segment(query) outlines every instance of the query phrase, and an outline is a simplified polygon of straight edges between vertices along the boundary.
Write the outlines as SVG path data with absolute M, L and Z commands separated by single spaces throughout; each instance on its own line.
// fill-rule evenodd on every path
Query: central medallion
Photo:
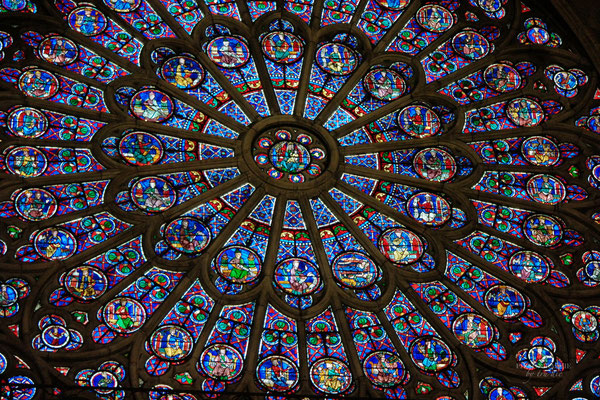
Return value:
M 278 170 L 284 173 L 296 174 L 301 172 L 309 166 L 311 159 L 309 151 L 303 144 L 293 141 L 282 141 L 271 147 L 269 151 L 270 159 L 273 166 Z
M 321 126 L 303 118 L 281 115 L 276 117 L 266 118 L 255 124 L 248 132 L 243 139 L 242 150 L 243 162 L 239 167 L 244 171 L 248 171 L 252 183 L 264 187 L 270 194 L 275 195 L 287 192 L 296 196 L 315 196 L 322 192 L 330 189 L 341 175 L 340 155 L 337 141 L 333 135 Z
M 293 128 L 283 129 L 274 128 L 265 131 L 258 136 L 253 147 L 254 160 L 260 169 L 273 179 L 288 181 L 292 183 L 301 183 L 309 181 L 321 175 L 326 167 L 327 161 L 325 144 L 314 134 L 309 133 L 304 129 Z

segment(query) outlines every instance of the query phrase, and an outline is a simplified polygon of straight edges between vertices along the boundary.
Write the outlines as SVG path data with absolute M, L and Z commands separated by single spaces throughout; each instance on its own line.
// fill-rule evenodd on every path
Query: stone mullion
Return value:
M 260 194 L 254 193 L 251 197 L 240 209 L 238 213 L 227 224 L 219 234 L 208 246 L 206 250 L 200 258 L 194 259 L 182 260 L 185 264 L 192 265 L 186 274 L 151 318 L 147 321 L 146 326 L 152 325 L 157 326 L 170 310 L 181 298 L 194 283 L 198 277 L 206 293 L 217 302 L 222 302 L 227 303 L 225 296 L 213 288 L 207 273 L 210 268 L 211 261 L 216 254 L 221 248 L 222 243 L 229 238 L 231 231 L 235 230 L 243 220 L 251 211 L 256 204 L 261 198 Z M 149 337 L 152 332 L 147 332 Z
M 231 117 L 219 111 L 215 108 L 209 106 L 196 97 L 186 93 L 186 92 L 164 81 L 158 77 L 155 76 L 146 80 L 145 84 L 154 84 L 157 88 L 166 93 L 172 98 L 174 98 L 191 107 L 205 115 L 238 132 L 242 132 L 248 128 Z M 218 77 L 211 73 L 211 74 L 225 90 L 225 86 L 220 82 Z M 238 91 L 234 89 L 232 89 L 236 92 L 228 92 L 229 96 Z M 243 111 L 242 104 L 238 103 L 238 104 Z M 206 67 L 205 62 L 202 66 Z
M 343 300 L 347 295 L 343 290 L 339 288 L 334 279 L 328 259 L 325 253 L 324 246 L 320 237 L 320 232 L 311 211 L 311 207 L 308 199 L 302 198 L 300 202 L 307 228 L 311 235 L 311 241 L 315 250 L 315 254 L 319 265 L 324 267 L 319 269 L 326 279 L 322 279 L 326 283 L 327 291 L 327 296 L 332 305 L 337 324 L 346 324 L 343 311 Z M 361 382 L 361 389 L 371 388 L 369 382 L 364 375 L 358 355 L 355 350 L 353 340 L 349 334 L 348 336 L 349 328 L 343 329 L 338 332 L 342 337 L 345 344 L 345 350 L 350 362 L 350 365 L 354 370 L 353 376 Z M 308 367 L 306 371 L 306 376 L 308 376 Z
M 399 280 L 399 290 L 403 293 L 413 306 L 415 310 L 423 316 L 458 357 L 459 361 L 463 361 L 465 356 L 460 345 L 455 337 L 447 334 L 447 329 L 437 316 L 424 302 L 411 286 L 409 281 L 403 280 Z M 386 330 L 391 337 L 397 338 L 393 335 L 397 335 L 393 329 L 392 325 L 387 319 L 383 311 L 379 311 L 380 315 L 386 318 L 380 318 L 382 322 L 387 328 Z M 466 377 L 459 364 L 455 369 L 461 376 L 461 385 L 464 389 Z M 404 347 L 399 341 L 393 340 L 396 346 L 400 345 Z M 414 363 L 406 364 L 414 367 Z M 412 373 L 418 371 L 418 369 L 413 369 Z M 432 379 L 430 382 L 435 383 Z
M 310 375 L 310 371 L 308 363 L 308 357 L 306 329 L 306 317 L 302 315 L 298 318 L 294 318 L 297 325 L 298 350 L 299 372 L 299 387 L 301 392 L 310 393 L 311 389 Z
M 95 2 L 94 6 L 104 13 L 107 19 L 110 19 L 125 31 L 135 38 L 144 46 L 153 39 L 149 39 L 144 36 L 141 32 L 134 28 L 127 22 L 121 17 L 120 13 L 114 11 L 107 6 L 102 2 Z
M 368 206 L 376 209 L 384 214 L 384 215 L 389 216 L 400 224 L 405 226 L 414 232 L 417 232 L 422 235 L 430 230 L 405 214 L 383 203 L 371 196 L 344 182 L 338 182 L 337 187 L 347 194 L 348 194 Z
M 323 266 L 323 268 L 319 268 L 322 276 L 322 279 L 327 286 L 331 285 L 336 286 L 331 269 L 331 266 L 328 261 L 321 239 L 320 233 L 316 222 L 312 212 L 312 208 L 308 199 L 306 198 L 300 198 L 299 201 L 303 217 L 306 224 L 306 229 L 309 233 L 311 238 L 311 243 L 315 251 L 315 255 L 318 261 L 318 265 Z
M 93 78 L 87 77 L 82 75 L 78 72 L 62 68 L 62 67 L 47 61 L 41 58 L 33 58 L 28 60 L 31 64 L 35 64 L 35 67 L 46 70 L 56 75 L 61 75 L 67 78 L 96 89 L 99 89 L 105 95 L 108 84 L 104 83 Z M 94 111 L 90 109 L 93 112 L 109 113 L 110 111 L 103 112 L 101 111 Z M 89 87 L 85 89 L 88 90 L 86 94 L 89 93 Z M 60 92 L 60 83 L 59 85 L 59 89 L 57 93 Z M 79 107 L 73 107 L 79 110 Z
M 317 43 L 315 43 L 316 38 L 312 37 L 311 40 L 306 43 L 303 54 L 304 58 L 302 67 L 302 71 L 300 75 L 300 81 L 296 92 L 296 96 L 293 115 L 299 116 L 303 116 L 308 92 L 308 88 L 310 81 L 310 77 L 313 65 L 315 53 L 317 48 Z
M 61 183 L 65 184 L 72 183 L 78 183 L 86 181 L 94 181 L 115 178 L 119 176 L 119 171 L 115 169 L 108 170 L 61 175 Z M 56 175 L 51 175 L 49 176 L 43 176 L 32 178 L 23 179 L 15 176 L 3 178 L 6 181 L 0 184 L 0 192 L 5 190 L 6 187 L 12 187 L 19 184 L 22 185 L 26 182 L 28 187 L 36 187 L 56 184 Z
M 473 231 L 480 231 L 489 235 L 497 237 L 513 244 L 523 248 L 523 250 L 528 250 L 536 252 L 541 252 L 545 254 L 551 253 L 553 256 L 558 252 L 556 250 L 552 250 L 546 247 L 537 246 L 524 237 L 525 235 L 521 238 L 505 233 L 499 231 L 491 227 L 481 224 L 479 221 Z M 497 216 L 494 221 L 496 224 L 497 220 Z M 559 244 L 560 247 L 564 246 Z
M 407 372 L 411 372 L 411 378 L 407 385 L 403 386 L 406 390 L 407 394 L 416 388 L 416 381 L 422 382 L 426 382 L 441 390 L 441 386 L 435 377 L 423 374 L 421 371 L 415 368 L 411 368 L 414 364 L 408 351 L 404 346 L 396 333 L 392 323 L 388 320 L 387 316 L 383 310 L 380 310 L 375 313 L 381 324 L 381 328 L 385 330 L 392 344 L 405 367 Z
M 354 155 L 370 153 L 389 152 L 399 150 L 421 149 L 431 146 L 443 146 L 451 148 L 459 148 L 462 150 L 466 145 L 459 141 L 449 138 L 445 135 L 439 136 L 424 138 L 414 138 L 403 140 L 386 141 L 364 144 L 359 144 L 341 147 L 340 152 L 345 155 Z
M 104 305 L 151 269 L 154 264 L 153 259 L 149 259 L 127 277 L 104 293 L 100 298 L 90 303 L 85 303 L 75 302 L 65 307 L 58 308 L 65 313 L 71 310 L 78 310 L 87 312 L 90 316 L 90 323 L 81 330 L 85 333 L 90 332 L 104 321 L 95 319 L 95 312 L 100 304 Z M 108 345 L 98 346 L 98 344 L 94 344 L 93 350 L 86 351 L 85 354 L 90 357 L 94 357 L 105 356 L 116 353 L 120 353 L 120 350 L 130 346 L 131 342 L 136 339 L 136 335 L 131 335 L 124 338 L 119 336 L 112 342 Z M 37 312 L 34 302 L 28 303 L 23 311 L 23 320 L 21 328 L 23 332 L 35 331 L 37 328 L 33 315 Z M 63 360 L 77 360 L 81 355 L 77 352 L 67 352 L 63 353 L 49 353 L 46 358 L 51 358 Z M 90 254 L 85 257 L 77 257 L 87 260 L 101 254 L 109 248 L 125 242 L 136 236 L 135 234 L 133 237 L 117 241 L 113 244 L 114 241 L 107 241 L 106 245 L 101 246 L 103 251 L 96 251 L 96 255 Z M 46 304 L 46 298 L 42 301 Z
M 329 101 L 327 103 L 315 120 L 315 124 L 324 125 L 332 114 L 333 114 L 345 99 L 355 86 L 361 84 L 362 79 L 370 67 L 369 62 L 365 61 L 358 66 L 358 67 L 335 94 L 333 98 Z
M 396 100 L 393 101 L 362 117 L 356 119 L 338 128 L 331 132 L 332 136 L 339 138 L 355 131 L 387 115 L 400 110 L 407 106 L 415 100 L 412 95 L 405 95 Z
M 408 273 L 403 269 L 401 274 L 396 273 L 390 275 L 388 282 L 392 289 L 398 288 L 404 293 L 414 306 L 436 329 L 439 332 L 443 325 L 428 307 L 424 305 L 421 299 L 414 291 L 408 281 L 413 275 L 416 279 L 421 274 L 415 273 Z M 344 220 L 349 219 L 337 204 L 327 195 L 324 199 L 325 202 L 340 219 Z M 359 230 L 360 236 L 353 232 L 357 227 L 352 220 L 344 221 L 345 225 L 353 234 L 358 239 L 364 234 Z M 367 238 L 368 243 L 360 243 L 372 254 L 379 251 L 372 249 L 373 245 Z M 394 266 L 386 259 L 385 263 L 387 270 L 395 269 L 399 272 L 398 267 Z M 380 310 L 386 304 L 383 297 L 378 302 L 377 308 Z M 393 276 L 399 276 L 395 280 Z M 374 310 L 379 314 L 381 311 Z M 401 343 L 394 341 L 397 345 Z
M 413 1 L 403 10 L 403 12 L 388 31 L 375 46 L 373 50 L 374 53 L 380 53 L 385 52 L 386 49 L 397 36 L 401 30 L 408 22 L 411 18 L 415 16 L 418 9 L 423 5 L 423 1 Z
M 463 191 L 465 195 L 469 200 L 486 202 L 490 202 L 495 204 L 501 206 L 523 209 L 534 212 L 548 214 L 554 214 L 567 215 L 573 218 L 577 219 L 578 216 L 572 215 L 573 211 L 570 207 L 571 204 L 546 205 L 545 204 L 523 199 L 518 199 L 512 196 L 511 197 L 503 196 L 496 194 L 486 193 L 470 189 L 463 188 Z M 590 228 L 590 226 L 586 226 L 586 230 Z
M 375 245 L 354 222 L 351 216 L 347 215 L 343 210 L 329 194 L 324 194 L 320 197 L 327 206 L 338 219 L 344 225 L 357 241 L 367 252 L 377 265 L 384 266 L 389 270 L 395 268 L 391 263 L 379 250 Z M 390 283 L 393 284 L 393 275 L 390 275 Z
M 164 22 L 168 25 L 178 38 L 185 40 L 189 40 L 190 36 L 184 28 L 177 22 L 175 18 L 171 13 L 167 11 L 166 7 L 158 0 L 146 0 L 152 7 L 162 18 Z
M 37 371 L 40 372 L 39 376 L 45 382 L 42 384 L 49 384 L 49 379 L 54 383 L 60 382 L 58 386 L 76 388 L 70 379 L 56 370 L 49 364 L 49 360 L 45 357 L 48 353 L 42 354 L 31 349 L 8 328 L 8 323 L 0 324 L 0 335 L 4 343 L 3 344 L 9 348 L 18 349 L 13 355 L 18 356 L 24 355 L 26 362 L 31 360 L 37 362 L 33 366 L 33 373 L 38 376 Z M 11 369 L 9 366 L 3 374 L 7 376 L 12 375 L 27 375 L 27 369 L 19 368 L 13 366 Z M 3 391 L 3 395 L 10 395 L 9 386 L 4 386 Z M 38 392 L 45 392 L 40 390 L 36 393 L 37 397 L 45 398 L 46 394 L 39 395 Z M 49 389 L 48 385 L 45 389 Z M 16 363 L 12 361 L 13 365 Z
M 324 6 L 324 2 L 325 0 L 321 1 L 315 1 L 310 21 L 310 24 L 311 30 L 315 31 L 319 29 L 321 23 L 322 13 Z
M 261 44 L 258 40 L 259 32 L 253 30 L 253 34 L 248 39 L 249 47 L 253 56 L 256 68 L 269 109 L 271 115 L 276 114 L 280 114 L 280 108 L 275 93 L 270 75 L 264 58 Z
M 5 85 L 12 92 L 4 94 L 2 97 L 3 108 L 8 108 L 17 105 L 39 108 L 65 114 L 74 115 L 83 118 L 91 119 L 107 123 L 121 122 L 123 119 L 123 114 L 97 111 L 88 109 L 83 109 L 76 107 L 41 99 L 26 96 L 20 93 L 15 93 L 14 86 L 4 82 L 0 82 L 0 86 Z
M 422 179 L 405 176 L 383 171 L 360 166 L 346 166 L 346 173 L 366 177 L 372 179 L 397 183 L 426 190 L 440 191 L 449 186 L 450 185 L 439 182 L 434 182 Z
M 384 215 L 390 217 L 404 227 L 421 235 L 424 242 L 429 244 L 429 250 L 437 265 L 443 261 L 443 251 L 434 238 L 437 232 L 430 228 L 423 225 L 401 212 L 385 204 L 345 183 L 342 182 L 338 184 L 338 188 L 349 194 L 367 206 L 370 206 Z M 415 281 L 422 281 L 434 277 L 439 276 L 440 272 L 435 270 L 425 274 L 407 270 L 403 270 L 403 274 L 407 279 L 411 279 Z
M 210 134 L 197 131 L 185 130 L 181 128 L 166 126 L 150 122 L 138 120 L 132 118 L 132 120 L 117 124 L 113 123 L 110 128 L 109 134 L 116 136 L 122 131 L 129 129 L 134 130 L 142 130 L 156 134 L 171 136 L 185 140 L 190 140 L 217 146 L 226 147 L 234 149 L 239 145 L 239 140 Z M 234 131 L 242 133 L 248 128 L 238 125 L 236 122 Z M 104 135 L 105 130 L 101 131 Z
M 130 180 L 140 176 L 148 176 L 160 174 L 193 171 L 206 170 L 216 168 L 236 167 L 236 162 L 234 158 L 229 158 L 215 160 L 203 160 L 194 162 L 173 164 L 169 166 L 165 165 L 145 166 L 141 168 L 131 167 L 126 169 L 130 171 L 126 174 L 114 168 L 98 171 L 69 174 L 63 174 L 61 180 L 63 184 L 103 180 L 125 180 L 128 175 Z M 56 184 L 56 175 L 50 175 L 27 179 L 26 184 L 19 178 L 7 178 L 4 185 L 0 186 L 0 190 L 14 190 L 18 187 L 36 187 Z M 125 169 L 125 164 L 122 169 Z
M 357 26 L 363 13 L 365 8 L 369 1 L 361 1 L 359 0 L 355 11 L 349 24 L 352 27 Z
M 213 261 L 224 247 L 227 242 L 244 221 L 252 212 L 264 196 L 264 189 L 258 188 L 242 206 L 236 212 L 234 216 L 211 242 L 199 262 L 190 270 L 189 274 L 193 276 L 198 276 L 205 284 L 205 290 L 210 294 L 212 298 L 220 300 L 229 298 L 229 296 L 222 293 L 216 289 L 210 275 L 211 265 Z M 251 300 L 251 296 L 247 291 L 240 294 L 231 296 L 238 301 Z
M 352 372 L 352 376 L 358 391 L 358 395 L 365 398 L 376 398 L 381 397 L 381 393 L 374 389 L 369 379 L 365 376 L 359 356 L 355 346 L 354 341 L 350 332 L 350 327 L 344 311 L 344 305 L 338 297 L 332 295 L 332 300 L 333 312 L 338 330 L 343 342 L 346 355 L 348 356 L 349 367 Z
M 269 295 L 267 291 L 261 291 L 255 303 L 254 317 L 251 326 L 251 331 L 248 344 L 248 350 L 244 359 L 245 367 L 245 373 L 242 374 L 242 378 L 234 387 L 241 391 L 244 391 L 258 393 L 263 391 L 256 385 L 255 379 L 256 375 L 256 368 L 259 361 L 259 350 L 266 314 L 266 308 L 269 303 L 268 300 Z
M 277 198 L 271 224 L 270 230 L 269 241 L 263 264 L 261 285 L 264 289 L 259 291 L 252 331 L 249 343 L 251 344 L 246 358 L 246 364 L 247 371 L 253 371 L 243 379 L 243 383 L 249 387 L 254 389 L 255 392 L 260 391 L 254 380 L 256 367 L 259 361 L 259 347 L 265 319 L 266 310 L 272 297 L 276 296 L 272 289 L 273 275 L 276 262 L 283 222 L 285 207 L 287 200 L 284 195 Z
M 256 120 L 259 116 L 255 109 L 248 102 L 243 96 L 242 94 L 231 82 L 209 57 L 208 55 L 201 50 L 200 49 L 196 55 L 201 64 L 210 74 L 214 79 L 247 116 L 251 121 Z M 221 113 L 223 115 L 216 120 L 223 119 L 229 120 L 232 118 Z M 241 127 L 244 127 L 239 122 L 234 122 Z M 241 128 L 244 129 L 239 131 L 242 132 L 248 128 Z M 204 108 L 209 106 L 203 105 Z M 215 112 L 219 112 L 216 109 Z
M 214 187 L 199 195 L 181 204 L 175 206 L 155 216 L 157 220 L 167 222 L 181 214 L 184 214 L 196 208 L 202 204 L 225 194 L 242 186 L 246 181 L 245 176 L 238 176 L 218 186 Z

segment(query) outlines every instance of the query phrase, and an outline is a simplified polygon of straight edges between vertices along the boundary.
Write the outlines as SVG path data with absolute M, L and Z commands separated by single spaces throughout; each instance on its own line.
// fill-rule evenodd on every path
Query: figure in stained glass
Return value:
M 293 258 L 284 261 L 279 264 L 275 271 L 275 282 L 284 292 L 295 295 L 306 295 L 312 293 L 318 288 L 320 281 L 319 273 L 315 265 L 306 260 L 298 258 Z
M 27 6 L 27 1 L 25 0 L 2 0 L 2 6 L 11 11 L 20 11 L 26 8 Z
M 450 366 L 452 358 L 450 349 L 445 343 L 435 338 L 422 338 L 415 341 L 412 346 L 410 354 L 413 361 L 418 368 L 425 372 L 438 372 L 447 368 Z
M 504 93 L 518 89 L 521 85 L 522 79 L 520 74 L 513 66 L 506 64 L 501 63 L 497 64 L 494 64 L 487 67 L 483 74 L 486 84 L 491 88 L 499 92 Z
M 524 227 L 525 234 L 530 241 L 540 246 L 550 247 L 558 243 L 561 239 L 563 232 L 562 226 L 560 224 L 555 218 L 545 215 L 531 215 L 526 221 Z
M 368 72 L 363 80 L 366 90 L 373 96 L 378 99 L 388 101 L 395 100 L 404 94 L 407 86 L 405 81 L 399 73 L 392 69 L 386 68 L 378 68 Z
M 144 211 L 153 212 L 160 212 L 169 208 L 175 203 L 176 197 L 175 191 L 169 183 L 165 179 L 157 177 L 148 177 L 141 179 L 134 184 L 131 190 L 131 197 L 134 203 Z
M 289 390 L 297 384 L 299 377 L 299 373 L 298 369 L 293 362 L 286 357 L 280 356 L 271 356 L 261 361 L 257 367 L 257 377 L 261 385 L 265 387 L 266 389 L 280 392 L 284 392 Z
M 99 388 L 95 390 L 100 394 L 108 394 L 112 393 L 114 389 L 118 387 L 118 378 L 113 374 L 109 371 L 102 370 L 94 373 L 89 379 L 91 386 Z
M 48 123 L 43 113 L 35 109 L 26 107 L 20 107 L 20 108 L 13 110 L 9 115 L 7 119 L 7 125 L 9 130 L 14 134 L 26 138 L 33 138 L 41 136 L 46 131 Z
M 416 18 L 418 23 L 425 29 L 432 32 L 439 33 L 444 32 L 452 26 L 454 22 L 454 18 L 449 10 L 441 6 L 440 5 L 429 5 L 425 5 L 417 11 Z
M 477 32 L 469 30 L 456 34 L 452 40 L 452 44 L 456 52 L 468 59 L 477 60 L 486 56 L 490 50 L 490 44 L 484 36 Z
M 162 158 L 163 152 L 162 142 L 156 136 L 143 132 L 131 132 L 124 136 L 119 143 L 119 153 L 127 162 L 133 165 L 151 165 L 157 163 Z
M 189 332 L 178 326 L 168 325 L 166 326 L 162 326 L 153 333 L 150 339 L 150 346 L 153 352 L 160 358 L 171 361 L 177 361 L 185 359 L 189 355 L 193 348 L 193 340 Z
M 208 54 L 212 61 L 213 61 L 218 65 L 227 68 L 236 68 L 245 64 L 250 58 L 249 50 L 246 44 L 240 39 L 230 36 L 214 38 L 208 45 Z
M 75 238 L 71 232 L 59 228 L 51 227 L 38 232 L 34 240 L 36 251 L 43 257 L 49 260 L 62 260 L 68 258 L 74 254 L 77 247 Z
M 593 261 L 588 263 L 587 263 L 584 270 L 587 276 L 591 279 L 596 281 L 600 281 L 600 262 Z
M 223 344 L 215 344 L 205 349 L 200 357 L 201 367 L 209 376 L 217 380 L 224 381 L 231 381 L 240 374 L 243 366 L 243 359 L 237 350 L 231 346 Z
M 302 56 L 303 50 L 303 43 L 297 36 L 288 32 L 278 31 L 269 33 L 262 39 L 262 48 L 268 58 L 275 62 L 285 64 L 291 64 L 297 61 Z
M 66 38 L 56 36 L 52 36 L 43 40 L 40 44 L 38 50 L 41 58 L 51 63 L 59 65 L 68 65 L 74 62 L 78 56 L 78 47 L 74 42 Z
M 572 315 L 572 323 L 575 329 L 579 330 L 579 331 L 588 333 L 592 332 L 596 330 L 598 326 L 598 321 L 596 317 L 588 311 L 581 310 Z
M 282 141 L 273 146 L 270 151 L 271 163 L 278 169 L 287 173 L 297 173 L 304 170 L 310 163 L 311 159 L 308 151 L 305 146 L 297 142 L 291 141 Z
M 512 319 L 521 315 L 526 310 L 526 303 L 522 294 L 517 289 L 504 285 L 497 285 L 488 290 L 485 296 L 485 304 L 494 314 L 503 319 Z
M 531 348 L 530 348 L 527 354 L 527 358 L 533 367 L 539 369 L 547 369 L 551 367 L 554 363 L 555 359 L 554 355 L 551 350 L 543 346 L 536 346 Z
M 9 152 L 6 157 L 6 161 L 9 171 L 17 175 L 24 177 L 35 177 L 41 175 L 46 170 L 47 164 L 47 158 L 41 151 L 34 147 L 24 146 L 22 147 L 16 147 Z
M 499 387 L 492 389 L 489 394 L 489 399 L 492 400 L 516 400 L 516 399 L 513 394 L 509 391 L 501 387 Z
M 173 111 L 173 102 L 169 96 L 162 92 L 154 90 L 144 90 L 135 94 L 131 99 L 131 108 L 134 115 L 143 120 L 151 122 L 160 122 L 169 118 Z
M 51 325 L 46 327 L 42 333 L 41 338 L 45 345 L 51 348 L 56 349 L 62 348 L 68 344 L 71 338 L 71 335 L 68 329 L 63 326 L 59 325 Z
M 424 192 L 412 196 L 407 203 L 407 211 L 416 220 L 426 225 L 438 226 L 444 224 L 450 217 L 450 207 L 448 203 L 444 198 L 432 193 Z
M 554 75 L 554 81 L 559 88 L 563 90 L 572 90 L 576 88 L 578 84 L 577 77 L 573 74 L 567 71 L 562 71 Z
M 369 257 L 362 253 L 356 252 L 347 252 L 339 255 L 333 262 L 333 271 L 336 279 L 345 286 L 353 288 L 364 288 L 369 286 L 377 280 L 378 276 L 378 270 L 376 265 Z
M 202 222 L 195 218 L 187 217 L 177 219 L 168 224 L 165 230 L 165 238 L 171 247 L 183 253 L 192 254 L 198 253 L 205 249 L 210 242 L 211 238 L 211 234 L 207 227 Z
M 547 278 L 550 272 L 550 266 L 549 261 L 539 254 L 529 251 L 522 251 L 512 255 L 509 261 L 509 265 L 511 272 L 526 282 L 531 283 L 543 281 Z
M 32 69 L 23 73 L 19 80 L 19 86 L 22 91 L 29 96 L 45 99 L 49 98 L 55 95 L 59 88 L 59 82 L 55 75 L 47 71 L 39 69 Z
M 531 198 L 538 202 L 553 205 L 560 203 L 566 198 L 566 190 L 564 184 L 559 180 L 551 175 L 541 174 L 532 177 L 527 183 L 527 192 Z
M 417 106 L 408 106 L 401 111 L 398 116 L 398 121 L 402 130 L 411 136 L 418 138 L 423 138 L 435 135 L 440 131 L 440 122 L 439 118 L 434 111 L 424 106 L 415 105 Z
M 143 306 L 136 300 L 129 298 L 116 298 L 107 303 L 104 307 L 103 312 L 103 318 L 108 327 L 119 333 L 128 334 L 135 332 L 142 327 L 146 320 L 146 312 Z
M 383 233 L 379 241 L 379 248 L 386 257 L 391 261 L 398 264 L 409 264 L 418 260 L 422 255 L 424 250 L 422 241 L 417 235 L 410 231 L 402 228 L 395 228 Z
M 43 189 L 27 189 L 19 193 L 19 194 L 15 199 L 15 208 L 20 215 L 25 218 L 32 221 L 40 221 L 52 217 L 55 213 L 57 209 L 57 202 L 55 197 L 49 192 Z
M 320 360 L 311 367 L 310 375 L 311 381 L 317 388 L 325 393 L 332 394 L 336 394 L 344 392 L 349 388 L 352 383 L 352 376 L 349 367 L 344 363 L 339 360 L 331 358 L 326 358 Z
M 510 101 L 505 109 L 508 116 L 517 126 L 526 127 L 531 127 L 539 125 L 543 121 L 545 114 L 543 109 L 536 101 L 526 98 L 521 98 Z
M 363 364 L 363 369 L 367 377 L 376 385 L 382 387 L 390 387 L 401 384 L 404 379 L 405 371 L 404 365 L 397 355 L 386 351 L 381 351 L 370 354 L 365 360 Z
M 261 264 L 260 257 L 253 251 L 245 247 L 238 246 L 234 246 L 225 249 L 220 252 L 216 259 L 217 268 L 220 275 L 226 279 L 234 283 L 249 283 L 255 280 L 258 276 L 261 270 Z
M 6 284 L 2 283 L 0 286 L 0 306 L 3 308 L 7 308 L 12 306 L 17 303 L 18 299 L 19 299 L 19 295 L 17 291 L 13 286 Z
M 477 348 L 481 348 L 486 346 L 491 343 L 494 338 L 494 332 L 492 324 L 481 316 L 473 313 L 467 313 L 458 317 L 454 322 L 452 326 L 452 329 L 456 337 L 464 344 L 470 347 Z
M 192 89 L 198 86 L 204 78 L 204 70 L 198 61 L 188 56 L 179 56 L 167 59 L 161 67 L 160 72 L 163 79 L 181 89 Z
M 560 152 L 556 143 L 552 140 L 548 138 L 539 136 L 534 136 L 524 141 L 522 145 L 522 151 L 523 155 L 531 164 L 539 166 L 552 166 L 557 164 L 560 159 Z
M 527 31 L 527 36 L 530 41 L 535 44 L 540 44 L 540 45 L 544 44 L 548 42 L 550 38 L 549 32 L 543 28 L 538 26 L 534 26 Z
M 435 182 L 444 182 L 453 178 L 457 170 L 456 162 L 453 156 L 448 152 L 439 148 L 428 148 L 420 151 L 414 156 L 413 165 L 418 175 L 425 179 Z
M 70 270 L 64 278 L 64 287 L 69 293 L 79 299 L 86 301 L 97 299 L 104 293 L 108 286 L 108 281 L 104 273 L 100 270 L 94 267 L 86 265 L 83 265 Z
M 106 5 L 110 8 L 115 11 L 124 13 L 131 12 L 135 10 L 140 6 L 141 0 L 103 0 Z
M 94 36 L 102 32 L 107 26 L 107 20 L 105 16 L 102 12 L 95 8 L 87 6 L 73 9 L 68 18 L 68 21 L 71 28 L 80 33 L 86 36 Z
M 347 75 L 351 73 L 356 69 L 358 62 L 357 56 L 352 48 L 340 43 L 329 43 L 323 45 L 317 50 L 316 57 L 317 62 L 324 71 L 333 75 Z

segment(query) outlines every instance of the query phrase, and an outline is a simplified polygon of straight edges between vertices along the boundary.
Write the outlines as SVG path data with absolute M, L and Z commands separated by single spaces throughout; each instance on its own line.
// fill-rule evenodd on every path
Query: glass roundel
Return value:
M 21 400 L 83 395 L 102 399 L 195 400 L 246 395 L 271 399 L 364 397 L 404 399 L 421 397 L 435 400 L 560 398 L 570 400 L 600 397 L 600 365 L 597 361 L 600 312 L 600 214 L 596 208 L 600 193 L 600 108 L 596 69 L 563 23 L 518 0 L 300 0 L 296 1 L 150 0 L 8 0 L 0 2 L 0 78 L 4 95 L 0 103 L 0 317 L 0 397 Z

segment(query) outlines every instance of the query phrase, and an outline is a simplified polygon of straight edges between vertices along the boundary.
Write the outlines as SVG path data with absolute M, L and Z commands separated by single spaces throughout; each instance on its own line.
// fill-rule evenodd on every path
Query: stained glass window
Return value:
M 287 1 L 181 0 L 1 0 L 0 10 L 0 400 L 67 398 L 194 400 L 206 398 L 372 398 L 457 400 L 600 399 L 599 327 L 600 245 L 600 92 L 597 72 L 584 47 L 558 16 L 525 0 L 304 0 Z

